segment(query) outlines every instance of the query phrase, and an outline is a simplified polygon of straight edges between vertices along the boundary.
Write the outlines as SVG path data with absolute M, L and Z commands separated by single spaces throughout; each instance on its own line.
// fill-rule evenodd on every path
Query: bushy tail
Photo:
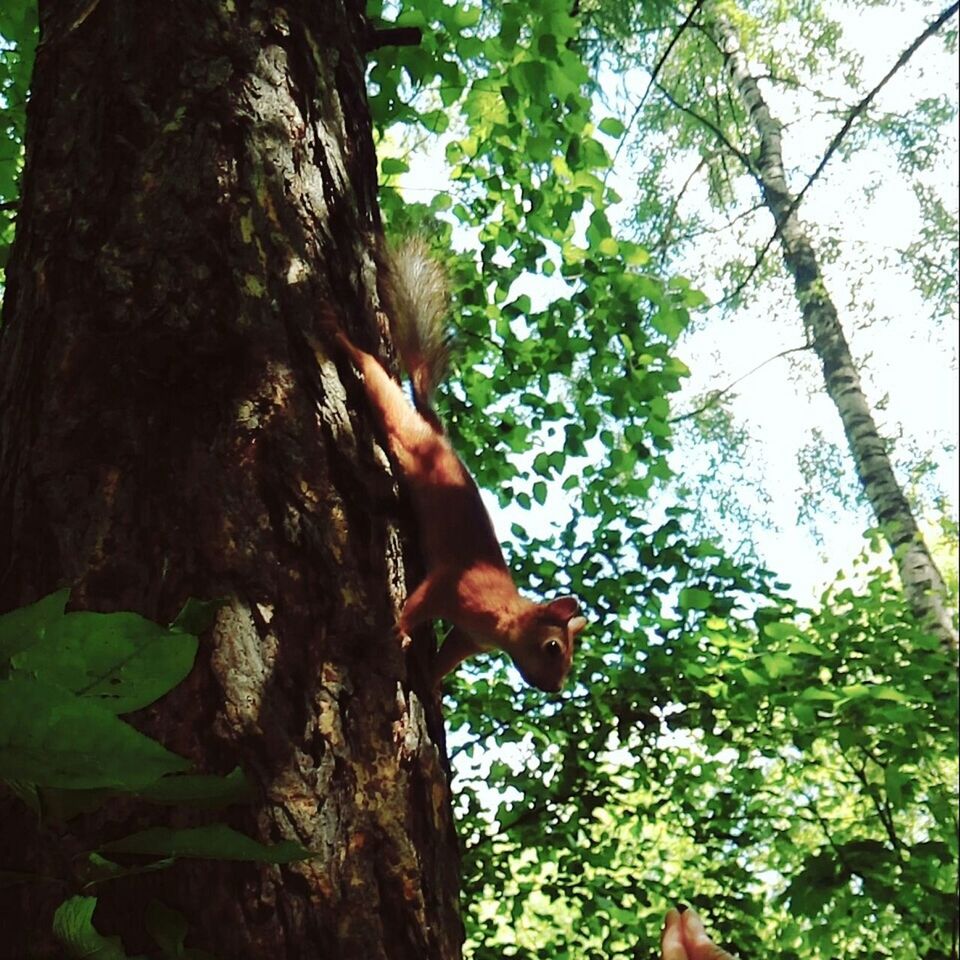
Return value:
M 422 238 L 412 236 L 394 249 L 386 249 L 381 259 L 379 275 L 380 294 L 392 326 L 394 341 L 402 364 L 411 379 L 417 410 L 435 420 L 430 399 L 433 391 L 446 374 L 449 362 L 449 339 L 444 325 L 449 303 L 449 293 L 446 275 L 439 263 L 431 257 L 428 246 Z

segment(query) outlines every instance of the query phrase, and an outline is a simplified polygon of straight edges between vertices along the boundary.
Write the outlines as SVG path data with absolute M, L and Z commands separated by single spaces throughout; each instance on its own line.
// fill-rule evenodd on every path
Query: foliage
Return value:
M 147 706 L 178 683 L 192 667 L 197 645 L 196 636 L 160 627 L 134 614 L 63 613 L 70 591 L 63 590 L 0 618 L 0 654 L 4 663 L 0 692 L 0 777 L 32 783 L 36 788 L 136 791 L 168 774 L 186 771 L 190 765 L 119 719 L 119 715 Z
M 75 896 L 65 901 L 56 912 L 53 927 L 55 935 L 66 951 L 66 957 L 81 960 L 145 960 L 142 956 L 133 957 L 125 953 L 119 937 L 105 937 L 98 932 L 92 922 L 97 903 L 97 897 Z M 208 952 L 185 946 L 187 923 L 181 913 L 154 899 L 148 904 L 145 914 L 145 926 L 164 960 L 178 958 L 185 960 L 215 960 Z
M 472 789 L 489 792 L 483 808 L 471 807 L 464 816 L 468 886 L 482 896 L 469 900 L 474 958 L 556 956 L 611 958 L 652 956 L 665 903 L 682 899 L 707 913 L 719 939 L 745 956 L 777 955 L 787 958 L 874 957 L 947 957 L 956 928 L 957 682 L 937 643 L 912 622 L 887 565 L 873 555 L 863 557 L 856 587 L 841 579 L 824 597 L 819 611 L 763 621 L 763 627 L 732 630 L 730 620 L 710 617 L 681 650 L 691 688 L 685 700 L 645 715 L 627 715 L 590 751 L 567 743 L 556 752 L 569 755 L 545 784 L 497 764 L 480 771 Z M 552 731 L 518 760 L 543 769 L 557 745 Z M 582 723 L 596 712 L 587 698 L 575 698 Z M 598 687 L 598 699 L 617 694 L 612 687 Z
M 938 956 L 949 948 L 949 921 L 932 928 L 923 915 L 948 917 L 955 844 L 947 841 L 957 798 L 950 790 L 954 738 L 944 732 L 956 718 L 955 686 L 929 639 L 913 625 L 886 570 L 876 570 L 864 593 L 835 592 L 809 620 L 785 601 L 761 569 L 731 563 L 714 544 L 692 542 L 683 531 L 697 528 L 694 503 L 651 511 L 650 499 L 671 480 L 671 402 L 686 371 L 672 346 L 703 298 L 658 272 L 692 236 L 709 244 L 710 222 L 670 202 L 657 180 L 676 178 L 676 158 L 700 150 L 710 198 L 719 205 L 743 196 L 729 159 L 711 143 L 711 117 L 735 143 L 746 120 L 714 84 L 723 64 L 702 32 L 691 30 L 662 76 L 672 92 L 644 113 L 636 242 L 625 238 L 611 213 L 619 199 L 609 184 L 613 153 L 631 118 L 594 120 L 596 82 L 586 70 L 585 31 L 560 4 L 527 12 L 514 3 L 471 8 L 419 3 L 399 6 L 396 22 L 426 27 L 423 48 L 378 51 L 370 75 L 374 113 L 382 135 L 383 210 L 390 230 L 431 232 L 451 270 L 462 355 L 445 414 L 455 444 L 483 486 L 494 487 L 512 524 L 510 544 L 518 577 L 540 591 L 574 591 L 590 608 L 593 624 L 578 654 L 577 685 L 558 704 L 514 685 L 500 666 L 462 671 L 447 696 L 461 819 L 470 956 L 650 956 L 665 908 L 679 898 L 697 903 L 726 942 L 749 957 L 781 944 L 784 956 Z M 810 56 L 764 63 L 786 85 L 807 85 L 816 66 L 838 55 L 840 31 L 817 11 L 796 25 Z M 396 189 L 397 176 L 417 162 L 399 154 L 425 132 L 445 151 L 449 188 L 415 204 Z M 665 34 L 647 31 L 640 43 L 618 45 L 648 67 L 665 48 Z M 767 233 L 725 266 L 732 286 L 746 278 Z M 601 15 L 590 20 L 601 43 L 624 23 Z M 702 105 L 707 120 L 699 126 L 676 103 Z M 902 770 L 916 771 L 917 788 L 905 798 Z M 535 517 L 542 504 L 557 521 L 551 533 Z M 749 519 L 756 510 L 727 503 L 725 514 Z M 746 17 L 739 23 L 752 41 L 762 24 Z M 773 278 L 777 271 L 768 259 L 753 279 Z M 905 738 L 895 732 L 906 711 L 913 717 Z M 552 278 L 538 286 L 526 282 L 528 271 Z M 909 886 L 915 868 L 923 878 L 923 894 Z M 909 751 L 922 741 L 930 753 L 919 759 Z M 929 710 L 930 686 L 943 709 Z
M 572 687 L 558 700 L 521 688 L 500 661 L 461 671 L 446 696 L 464 854 L 464 899 L 471 957 L 650 957 L 665 908 L 680 899 L 697 905 L 723 942 L 747 956 L 819 957 L 946 957 L 956 859 L 956 682 L 928 638 L 912 622 L 886 567 L 871 567 L 857 587 L 837 584 L 815 611 L 796 610 L 770 574 L 755 564 L 735 563 L 714 541 L 695 539 L 696 497 L 674 502 L 674 400 L 689 372 L 675 346 L 705 298 L 681 278 L 665 276 L 686 241 L 709 247 L 709 222 L 665 200 L 660 183 L 676 174 L 678 156 L 699 154 L 711 199 L 724 202 L 738 195 L 728 164 L 693 125 L 680 125 L 663 104 L 643 116 L 646 165 L 636 165 L 641 192 L 632 234 L 618 226 L 612 159 L 630 137 L 630 120 L 598 107 L 610 53 L 650 63 L 663 51 L 662 6 L 548 1 L 534 6 L 421 1 L 371 6 L 371 15 L 425 28 L 420 47 L 382 48 L 372 54 L 369 98 L 381 145 L 382 209 L 390 233 L 428 233 L 449 267 L 459 344 L 456 375 L 440 401 L 452 440 L 483 488 L 494 492 L 510 525 L 509 552 L 519 581 L 544 594 L 576 592 L 592 617 Z M 187 764 L 134 731 L 117 715 L 170 689 L 192 662 L 193 618 L 167 630 L 129 615 L 66 614 L 58 594 L 0 624 L 7 691 L 39 705 L 33 712 L 11 695 L 0 701 L 0 767 L 37 809 L 71 811 L 123 792 L 150 802 L 216 806 L 249 799 L 241 772 L 216 779 L 183 772 Z M 155 859 L 136 869 L 164 869 L 177 855 L 278 862 L 306 851 L 265 848 L 216 824 L 190 831 L 146 831 L 88 853 L 86 884 L 57 914 L 67 954 L 121 957 L 123 947 L 97 934 L 88 888 L 131 872 L 103 855 L 133 849 Z M 692 41 L 665 73 L 674 97 L 706 104 L 732 133 L 744 120 L 709 85 L 717 57 Z M 0 29 L 16 50 L 0 52 L 4 99 L 21 104 L 32 41 L 32 4 L 19 4 Z M 810 43 L 796 66 L 768 60 L 785 84 L 808 84 L 815 58 L 834 56 L 839 34 L 805 8 L 795 27 Z M 399 180 L 412 162 L 406 148 L 428 135 L 445 159 L 440 188 L 411 203 Z M 103 727 L 116 742 L 105 759 L 88 738 L 51 752 L 54 704 Z M 165 956 L 186 956 L 182 918 L 161 904 L 150 910 L 146 926 Z M 17 174 L 23 125 L 20 113 L 3 132 L 0 185 Z M 939 262 L 917 274 L 941 298 Z M 724 266 L 734 282 L 750 265 L 739 259 Z M 796 12 L 781 7 L 774 28 Z M 733 435 L 726 419 L 711 429 Z
M 754 123 L 729 76 L 716 23 L 723 18 L 734 27 L 763 96 L 780 122 L 786 184 L 805 199 L 799 211 L 803 231 L 811 240 L 853 350 L 871 404 L 884 415 L 886 433 L 897 434 L 900 420 L 912 414 L 914 392 L 911 376 L 876 378 L 877 369 L 902 370 L 905 339 L 930 339 L 955 355 L 957 247 L 956 162 L 956 94 L 946 76 L 934 83 L 955 37 L 956 13 L 907 65 L 901 65 L 879 96 L 866 102 L 879 80 L 940 9 L 924 1 L 894 10 L 867 3 L 784 4 L 699 2 L 673 14 L 658 31 L 607 23 L 603 43 L 618 54 L 609 70 L 626 132 L 619 148 L 623 177 L 637 181 L 632 237 L 648 248 L 662 268 L 687 269 L 715 302 L 682 347 L 700 361 L 696 385 L 772 361 L 780 377 L 754 377 L 734 408 L 738 422 L 751 421 L 751 437 L 772 430 L 766 410 L 775 410 L 778 441 L 766 457 L 747 454 L 738 436 L 710 440 L 726 467 L 686 484 L 703 487 L 709 502 L 740 498 L 740 512 L 755 507 L 755 491 L 772 469 L 787 474 L 784 454 L 798 458 L 791 478 L 801 492 L 798 517 L 817 534 L 847 514 L 849 467 L 838 473 L 835 457 L 812 458 L 809 451 L 824 440 L 837 450 L 848 446 L 838 422 L 810 402 L 807 412 L 794 399 L 822 381 L 820 367 L 800 351 L 801 333 L 793 280 L 780 261 L 772 218 L 756 174 L 761 147 Z M 900 444 L 899 477 L 943 452 L 943 418 L 925 418 L 928 435 Z M 685 440 L 682 432 L 676 445 L 688 462 L 701 463 L 704 437 Z M 952 471 L 942 466 L 921 507 L 932 510 Z M 793 482 L 772 503 L 786 513 Z M 820 485 L 834 495 L 809 509 Z M 833 154 L 829 146 L 848 120 L 852 123 Z M 757 525 L 740 533 L 758 541 Z M 939 436 L 928 424 L 940 420 Z
M 0 129 L 0 281 L 12 240 L 19 181 L 22 164 L 26 112 L 27 92 L 37 38 L 37 10 L 35 0 L 5 0 L 0 12 Z
M 196 634 L 209 628 L 220 604 L 189 601 L 172 625 L 165 628 L 133 613 L 65 612 L 70 590 L 63 589 L 27 606 L 0 616 L 0 779 L 43 818 L 64 820 L 125 795 L 158 804 L 180 804 L 206 809 L 251 801 L 251 789 L 239 769 L 224 777 L 186 773 L 192 765 L 119 718 L 154 702 L 179 683 L 192 668 L 198 645 Z M 77 875 L 58 879 L 85 890 L 132 874 L 167 868 L 182 856 L 283 864 L 310 854 L 290 841 L 267 847 L 220 823 L 184 829 L 150 828 L 125 837 L 104 840 L 99 849 L 76 858 Z M 94 956 L 109 960 L 125 956 L 117 940 L 100 937 L 91 922 L 96 899 L 77 895 L 63 904 L 54 919 L 54 931 L 71 956 Z M 20 883 L 54 879 L 7 871 L 0 873 L 0 883 Z M 102 854 L 134 854 L 152 859 L 134 866 L 121 866 Z

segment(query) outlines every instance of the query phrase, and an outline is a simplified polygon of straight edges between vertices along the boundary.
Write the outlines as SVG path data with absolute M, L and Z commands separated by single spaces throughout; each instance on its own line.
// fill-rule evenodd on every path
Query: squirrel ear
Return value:
M 587 625 L 586 617 L 578 616 L 570 620 L 567 625 L 568 633 L 571 639 L 575 638 Z
M 546 609 L 551 619 L 554 619 L 564 624 L 579 614 L 579 605 L 577 600 L 573 597 L 568 596 L 556 599 L 547 605 Z

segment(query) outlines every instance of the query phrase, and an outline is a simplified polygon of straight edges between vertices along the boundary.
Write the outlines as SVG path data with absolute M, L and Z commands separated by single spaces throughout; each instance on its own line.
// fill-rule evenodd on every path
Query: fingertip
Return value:
M 665 916 L 664 925 L 661 937 L 661 960 L 687 960 L 687 953 L 684 945 L 679 912 L 675 909 L 670 909 Z
M 682 921 L 684 930 L 687 935 L 695 939 L 706 939 L 706 932 L 702 919 L 696 911 L 691 907 L 686 910 L 683 916 Z

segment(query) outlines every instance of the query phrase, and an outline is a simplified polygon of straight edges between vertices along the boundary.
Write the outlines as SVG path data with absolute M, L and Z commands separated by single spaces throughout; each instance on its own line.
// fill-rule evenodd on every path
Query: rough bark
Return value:
M 370 348 L 378 343 L 373 237 L 379 228 L 373 148 L 364 90 L 366 25 L 359 0 L 237 0 L 152 4 L 103 0 L 78 6 L 41 1 L 42 38 L 32 85 L 23 191 L 0 340 L 0 611 L 70 584 L 73 606 L 106 611 L 130 609 L 167 623 L 188 597 L 228 599 L 188 681 L 133 720 L 206 773 L 244 767 L 257 787 L 258 802 L 226 813 L 229 822 L 265 842 L 295 838 L 318 855 L 285 867 L 183 860 L 164 872 L 103 885 L 95 921 L 101 932 L 120 932 L 129 952 L 149 952 L 142 909 L 153 896 L 187 915 L 189 944 L 224 958 L 452 958 L 460 955 L 456 839 L 452 828 L 440 707 L 424 687 L 423 650 L 408 663 L 390 633 L 405 587 L 401 531 L 405 514 L 350 365 L 315 359 L 301 331 L 322 337 L 319 317 L 334 317 Z M 55 905 L 80 888 L 81 851 L 152 824 L 209 822 L 217 817 L 120 802 L 65 824 L 37 821 L 15 796 L 0 797 L 0 867 L 55 875 L 63 882 L 6 889 L 0 908 L 3 956 L 60 956 L 49 937 Z
M 784 263 L 791 274 L 808 338 L 821 364 L 826 391 L 838 411 L 862 489 L 892 550 L 906 598 L 915 616 L 940 638 L 947 647 L 956 650 L 959 641 L 946 601 L 945 583 L 923 539 L 912 510 L 898 482 L 865 393 L 837 311 L 829 293 L 813 244 L 796 211 L 796 196 L 790 191 L 784 168 L 780 121 L 772 114 L 753 75 L 732 24 L 720 16 L 713 22 L 732 84 L 745 107 L 760 144 L 754 168 L 767 206 L 776 221 Z

